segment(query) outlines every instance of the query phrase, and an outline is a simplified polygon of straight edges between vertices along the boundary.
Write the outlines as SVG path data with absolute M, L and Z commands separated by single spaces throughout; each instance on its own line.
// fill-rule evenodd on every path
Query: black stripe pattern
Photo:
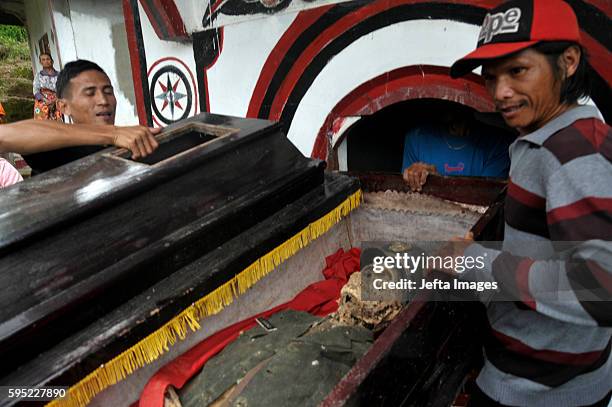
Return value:
M 601 326 L 612 326 L 612 301 L 611 294 L 597 279 L 593 274 L 592 269 L 597 266 L 584 261 L 574 261 L 567 266 L 567 273 L 572 289 L 581 305 L 590 316 Z M 606 272 L 603 268 L 601 272 Z
M 451 20 L 477 25 L 481 23 L 487 10 L 479 7 L 457 4 L 422 3 L 418 4 L 400 5 L 365 19 L 338 37 L 329 44 L 314 58 L 303 73 L 289 97 L 281 116 L 281 121 L 285 129 L 289 128 L 299 104 L 313 82 L 330 60 L 348 46 L 360 38 L 382 28 L 395 24 L 407 21 L 421 19 L 429 19 L 434 20 L 438 19 Z
M 550 235 L 547 223 L 546 212 L 545 207 L 540 208 L 536 208 L 526 205 L 509 195 L 507 195 L 505 200 L 504 211 L 506 223 L 517 230 L 537 235 L 542 237 L 549 238 Z
M 567 163 L 577 158 L 596 153 L 597 151 L 591 142 L 585 138 L 577 128 L 573 126 L 569 126 L 549 137 L 542 145 L 555 156 L 562 165 Z
M 520 377 L 551 387 L 557 387 L 571 380 L 577 376 L 594 371 L 605 364 L 610 354 L 611 348 L 611 343 L 610 341 L 604 350 L 595 362 L 587 365 L 572 365 L 561 363 L 557 363 L 536 359 L 528 355 L 521 354 L 508 349 L 502 342 L 491 334 L 488 338 L 485 344 L 485 351 L 487 358 L 495 367 L 501 371 Z

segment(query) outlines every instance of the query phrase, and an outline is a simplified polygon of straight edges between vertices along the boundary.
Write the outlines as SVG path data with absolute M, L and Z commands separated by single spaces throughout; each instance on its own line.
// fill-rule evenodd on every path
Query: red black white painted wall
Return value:
M 331 142 L 361 116 L 372 114 L 389 105 L 409 99 L 434 98 L 454 101 L 482 111 L 491 110 L 492 104 L 477 73 L 458 80 L 449 79 L 448 68 L 451 63 L 474 47 L 482 19 L 488 9 L 500 4 L 502 0 L 377 0 L 373 1 L 239 0 L 193 1 L 179 0 L 123 0 L 133 73 L 136 82 L 140 121 L 162 126 L 200 111 L 261 118 L 281 121 L 288 136 L 305 155 L 325 158 Z M 612 66 L 610 26 L 612 3 L 606 0 L 567 0 L 575 9 L 582 27 L 582 36 L 590 54 L 596 83 L 593 100 L 608 121 L 612 122 Z

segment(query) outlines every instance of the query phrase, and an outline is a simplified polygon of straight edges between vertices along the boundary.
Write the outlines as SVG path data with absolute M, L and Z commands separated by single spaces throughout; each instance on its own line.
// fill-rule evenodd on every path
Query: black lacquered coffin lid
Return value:
M 0 347 L 0 384 L 38 385 L 47 384 L 71 385 L 92 369 L 116 355 L 157 328 L 182 309 L 233 276 L 253 261 L 335 207 L 359 188 L 356 180 L 342 176 L 324 176 L 324 163 L 305 158 L 280 131 L 277 125 L 268 121 L 203 114 L 165 128 L 160 140 L 160 148 L 143 162 L 131 161 L 126 150 L 108 149 L 6 189 L 0 193 Z M 158 285 L 160 289 L 145 297 L 142 292 Z M 219 249 L 233 243 L 234 249 L 220 254 Z M 216 268 L 202 267 L 204 259 L 210 264 L 216 262 Z M 117 325 L 122 329 L 115 334 L 108 335 Z

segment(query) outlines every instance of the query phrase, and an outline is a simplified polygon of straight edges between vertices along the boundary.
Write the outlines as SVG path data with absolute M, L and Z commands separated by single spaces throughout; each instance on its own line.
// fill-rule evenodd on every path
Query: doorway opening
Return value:
M 341 139 L 334 145 L 334 154 L 337 158 L 339 170 L 364 172 L 375 171 L 397 173 L 401 173 L 405 138 L 407 133 L 415 127 L 441 124 L 444 115 L 450 112 L 457 117 L 463 117 L 471 119 L 474 126 L 478 127 L 478 133 L 490 137 L 499 138 L 508 144 L 516 137 L 516 133 L 504 124 L 502 118 L 492 113 L 481 113 L 472 108 L 459 103 L 436 99 L 413 99 L 391 105 L 371 115 L 362 117 L 343 133 Z

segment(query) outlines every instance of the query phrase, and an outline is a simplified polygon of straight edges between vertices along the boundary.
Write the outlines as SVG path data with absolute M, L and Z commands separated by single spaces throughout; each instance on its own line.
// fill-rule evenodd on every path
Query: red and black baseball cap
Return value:
M 457 61 L 452 65 L 450 73 L 454 79 L 468 73 L 482 64 L 485 60 L 503 57 L 522 50 L 544 41 L 570 41 L 581 44 L 580 33 L 577 19 L 571 6 L 562 0 L 511 0 L 489 11 L 484 19 L 479 36 L 476 50 Z

